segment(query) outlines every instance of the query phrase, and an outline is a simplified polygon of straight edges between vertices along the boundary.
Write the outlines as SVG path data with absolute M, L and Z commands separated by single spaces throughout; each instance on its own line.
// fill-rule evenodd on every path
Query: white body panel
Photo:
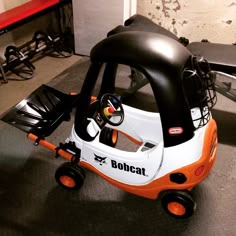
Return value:
M 71 141 L 75 142 L 76 146 L 81 149 L 81 162 L 86 162 L 107 176 L 120 182 L 133 185 L 144 185 L 170 172 L 182 167 L 190 164 L 198 160 L 201 156 L 205 130 L 206 126 L 197 130 L 193 138 L 185 143 L 171 147 L 164 148 L 161 122 L 159 113 L 148 112 L 127 106 L 123 104 L 125 115 L 123 123 L 119 126 L 113 128 L 123 132 L 142 142 L 143 143 L 136 152 L 125 151 L 110 147 L 99 142 L 99 135 L 95 136 L 100 130 L 96 123 L 91 119 L 87 129 L 91 136 L 96 137 L 92 142 L 87 142 L 78 137 L 73 127 L 71 133 L 71 134 L 67 141 Z M 146 142 L 153 145 L 149 148 L 143 148 Z

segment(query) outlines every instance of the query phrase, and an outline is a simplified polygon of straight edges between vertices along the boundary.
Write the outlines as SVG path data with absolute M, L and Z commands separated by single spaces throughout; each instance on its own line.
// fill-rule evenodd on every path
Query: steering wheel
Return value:
M 102 96 L 100 100 L 100 111 L 103 118 L 106 122 L 113 126 L 117 126 L 121 124 L 123 122 L 124 118 L 124 110 L 120 99 L 116 96 L 112 94 L 108 94 L 108 93 Z

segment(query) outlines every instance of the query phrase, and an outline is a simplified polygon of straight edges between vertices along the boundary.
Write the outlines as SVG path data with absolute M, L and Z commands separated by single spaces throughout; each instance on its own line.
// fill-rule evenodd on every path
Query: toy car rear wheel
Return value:
M 105 127 L 104 127 L 101 131 L 99 139 L 101 143 L 105 144 L 111 147 L 115 147 L 117 143 L 118 139 L 118 131 L 111 128 Z
M 58 184 L 64 188 L 67 189 L 74 190 L 78 189 L 83 185 L 85 177 L 85 173 L 83 169 L 81 167 L 74 163 L 70 162 L 65 162 L 67 163 L 63 163 L 56 171 L 55 174 L 55 178 Z
M 192 216 L 196 208 L 196 204 L 193 199 L 189 191 L 177 191 L 172 190 L 174 191 L 168 191 L 164 193 L 161 200 L 162 206 L 167 213 L 172 216 L 176 218 L 187 218 Z

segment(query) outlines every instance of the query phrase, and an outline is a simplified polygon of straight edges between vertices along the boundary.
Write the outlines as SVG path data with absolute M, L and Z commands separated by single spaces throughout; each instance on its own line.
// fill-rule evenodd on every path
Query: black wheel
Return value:
M 101 131 L 99 139 L 100 142 L 107 145 L 111 147 L 115 147 L 117 143 L 118 139 L 118 131 L 111 128 L 105 127 L 101 130 Z
M 85 174 L 84 170 L 81 167 L 74 163 L 70 162 L 65 162 L 67 163 L 63 163 L 56 171 L 55 174 L 55 178 L 58 184 L 64 188 L 73 190 L 78 189 L 82 186 L 85 178 Z
M 162 206 L 167 213 L 172 216 L 176 218 L 187 218 L 193 215 L 194 212 L 196 208 L 196 204 L 193 199 L 189 191 L 177 191 L 172 190 L 174 191 L 169 191 L 165 192 L 161 199 L 162 205 Z

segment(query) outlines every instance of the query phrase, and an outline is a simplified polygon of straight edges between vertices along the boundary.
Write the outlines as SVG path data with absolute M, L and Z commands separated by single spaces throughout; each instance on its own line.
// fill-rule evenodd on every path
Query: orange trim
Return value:
M 216 123 L 212 118 L 207 125 L 204 140 L 202 155 L 199 160 L 192 164 L 185 166 L 174 171 L 160 178 L 155 180 L 148 184 L 140 186 L 136 186 L 122 183 L 111 178 L 107 176 L 88 163 L 80 160 L 80 165 L 96 173 L 112 184 L 128 192 L 141 196 L 148 198 L 155 199 L 157 198 L 159 193 L 164 190 L 174 189 L 177 190 L 190 190 L 196 185 L 206 178 L 210 171 L 213 166 L 216 157 L 217 141 L 217 128 Z M 169 177 L 171 173 L 175 173 L 178 172 L 185 174 L 187 178 L 187 182 L 183 184 L 178 184 L 171 182 Z M 56 146 L 44 140 L 40 140 L 39 144 L 55 152 L 56 152 Z M 72 154 L 59 149 L 58 154 L 66 159 L 71 160 Z M 205 167 L 203 172 L 199 176 L 195 174 L 197 169 L 202 166 Z M 38 140 L 36 135 L 30 134 L 29 133 L 28 138 L 34 141 Z
M 74 92 L 70 92 L 70 95 L 73 96 L 78 95 L 78 93 Z
M 112 143 L 115 144 L 116 144 L 116 143 L 118 139 L 118 131 L 117 130 L 113 130 L 112 135 Z
M 56 153 L 57 148 L 58 147 L 53 144 L 43 139 L 41 139 L 40 141 L 39 139 L 39 144 L 48 149 Z M 58 152 L 58 154 L 66 159 L 71 160 L 71 158 L 74 156 L 68 152 L 65 151 L 61 149 L 59 149 Z M 35 142 L 37 141 L 38 137 L 35 135 L 31 133 L 29 133 L 27 137 L 31 140 Z
M 95 96 L 91 96 L 91 100 L 92 102 L 96 100 L 98 98 Z

